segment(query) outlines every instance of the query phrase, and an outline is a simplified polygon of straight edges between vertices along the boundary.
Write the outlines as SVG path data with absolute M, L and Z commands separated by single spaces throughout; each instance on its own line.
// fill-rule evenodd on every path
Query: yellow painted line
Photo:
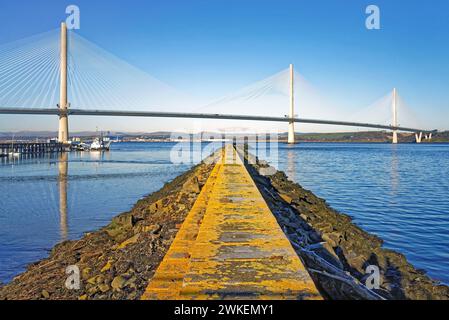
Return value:
M 207 207 L 208 199 L 214 185 L 218 173 L 221 166 L 221 161 L 218 161 L 211 172 L 197 199 L 177 234 L 173 242 L 155 273 L 141 299 L 146 300 L 151 300 L 155 299 L 162 300 L 172 300 L 178 297 L 183 283 L 183 279 L 189 267 L 190 261 L 191 250 L 197 237 L 201 223 Z
M 232 147 L 227 145 L 222 161 L 215 166 L 210 178 L 211 182 L 207 181 L 208 189 L 203 189 L 198 199 L 202 202 L 193 208 L 179 232 L 192 228 L 191 219 L 199 221 L 189 216 L 197 216 L 196 210 L 205 208 L 201 223 L 193 232 L 195 239 L 188 242 L 177 236 L 167 254 L 150 283 L 143 297 L 149 299 L 322 299 L 311 278 L 274 217 L 241 160 Z M 188 252 L 185 259 L 174 258 L 173 252 Z

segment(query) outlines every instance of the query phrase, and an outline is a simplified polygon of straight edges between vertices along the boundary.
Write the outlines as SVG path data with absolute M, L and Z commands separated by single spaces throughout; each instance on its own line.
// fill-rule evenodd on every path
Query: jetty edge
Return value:
M 5 286 L 0 287 L 0 299 L 21 300 L 37 300 L 140 299 L 172 243 L 186 217 L 192 208 L 215 165 L 211 158 L 217 159 L 218 152 L 209 158 L 168 183 L 160 190 L 138 201 L 131 210 L 113 218 L 111 223 L 98 231 L 87 233 L 79 240 L 66 241 L 57 245 L 51 250 L 49 257 L 28 266 L 27 270 Z M 280 226 L 303 262 L 323 297 L 331 299 L 449 299 L 449 287 L 437 283 L 408 263 L 404 255 L 382 247 L 381 239 L 364 231 L 352 222 L 349 216 L 339 213 L 327 205 L 325 201 L 287 178 L 286 174 L 270 167 L 268 163 L 251 155 L 246 148 L 239 148 L 239 152 L 245 161 L 245 165 Z M 366 290 L 362 284 L 366 279 L 365 269 L 367 265 L 378 265 L 381 275 L 380 289 Z M 67 278 L 66 267 L 77 264 L 81 272 L 81 286 L 79 290 L 69 290 L 64 285 Z

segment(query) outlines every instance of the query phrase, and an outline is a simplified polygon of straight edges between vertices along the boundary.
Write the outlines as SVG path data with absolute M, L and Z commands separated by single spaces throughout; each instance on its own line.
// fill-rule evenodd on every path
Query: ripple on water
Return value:
M 385 240 L 385 246 L 402 252 L 418 268 L 425 269 L 431 277 L 449 284 L 449 220 L 449 145 L 418 145 L 412 144 L 392 146 L 387 144 L 321 144 L 306 143 L 293 146 L 280 145 L 278 167 L 287 173 L 289 177 L 326 200 L 334 208 L 353 217 L 355 222 L 366 230 L 378 235 Z

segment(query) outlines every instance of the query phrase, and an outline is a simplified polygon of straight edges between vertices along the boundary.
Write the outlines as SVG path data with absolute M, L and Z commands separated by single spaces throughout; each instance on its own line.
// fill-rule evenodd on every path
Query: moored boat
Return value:
M 91 151 L 107 151 L 111 148 L 110 147 L 111 142 L 109 138 L 105 137 L 100 137 L 98 138 L 97 138 L 91 143 L 90 148 Z

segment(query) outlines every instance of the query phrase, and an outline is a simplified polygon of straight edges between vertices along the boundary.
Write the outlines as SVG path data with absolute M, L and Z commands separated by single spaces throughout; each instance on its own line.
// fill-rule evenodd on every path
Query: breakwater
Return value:
M 110 225 L 96 232 L 90 233 L 78 241 L 67 241 L 55 247 L 48 258 L 30 266 L 27 271 L 9 284 L 0 289 L 0 297 L 14 299 L 139 299 L 166 253 L 211 172 L 213 165 L 203 163 L 176 179 L 154 194 L 138 202 L 132 210 L 115 218 Z M 383 280 L 379 292 L 384 298 L 399 299 L 435 299 L 448 297 L 447 287 L 438 285 L 410 265 L 402 255 L 382 248 L 382 241 L 354 225 L 349 217 L 339 214 L 327 206 L 325 202 L 286 178 L 284 173 L 275 170 L 271 176 L 261 174 L 268 165 L 261 160 L 254 165 L 246 165 L 251 175 L 283 230 L 306 264 L 317 285 L 327 298 L 352 298 L 364 293 L 354 292 L 354 283 L 338 279 L 338 275 L 328 276 L 335 270 L 321 260 L 329 262 L 337 269 L 350 274 L 352 278 L 363 281 L 364 267 L 367 262 L 372 263 L 370 257 L 374 254 L 379 263 Z M 66 279 L 65 267 L 74 264 L 79 265 L 82 275 L 82 285 L 80 290 L 68 290 L 63 286 Z

